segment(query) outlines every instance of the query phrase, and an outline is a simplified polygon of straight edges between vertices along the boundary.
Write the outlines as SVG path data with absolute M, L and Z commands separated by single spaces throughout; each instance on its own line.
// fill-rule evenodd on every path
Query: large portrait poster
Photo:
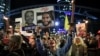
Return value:
M 28 10 L 23 10 L 22 13 L 22 26 L 30 26 L 38 24 L 36 23 L 36 19 L 34 15 L 35 14 L 34 9 L 26 9 Z
M 38 8 L 34 9 L 36 10 L 36 15 L 37 21 L 37 25 L 43 28 L 52 27 L 54 26 L 54 7 L 52 6 L 49 6 L 45 7 Z
M 54 6 L 45 6 L 47 7 L 42 7 L 30 9 L 24 10 L 22 12 L 22 24 L 25 30 L 30 30 L 34 29 L 36 25 L 40 26 L 42 28 L 47 28 L 55 26 L 54 25 Z
M 84 23 L 79 23 L 81 24 L 76 24 L 76 28 L 77 34 L 78 36 L 82 36 L 86 34 L 86 24 Z

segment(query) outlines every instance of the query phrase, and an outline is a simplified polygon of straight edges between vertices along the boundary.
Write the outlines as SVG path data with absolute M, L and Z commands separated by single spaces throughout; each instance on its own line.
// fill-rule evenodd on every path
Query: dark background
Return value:
M 11 0 L 11 10 L 14 9 L 26 6 L 32 5 L 45 4 L 56 4 L 57 2 L 57 0 Z M 99 2 L 99 0 L 75 0 L 75 4 L 78 5 L 82 5 L 83 6 L 95 8 L 100 9 Z
M 97 20 L 90 19 L 91 21 L 92 22 L 88 23 L 88 32 L 90 32 L 91 30 L 91 32 L 96 34 L 96 33 L 100 28 L 100 11 L 99 0 L 75 0 L 75 5 L 78 6 L 76 5 L 81 6 L 92 8 L 95 9 L 92 13 L 91 11 L 90 13 L 98 18 Z M 17 9 L 23 7 L 34 5 L 38 5 L 47 4 L 57 4 L 57 0 L 11 0 L 11 10 Z M 11 17 L 13 18 L 14 16 Z M 63 1 L 64 1 L 65 0 L 63 0 Z M 18 15 L 17 14 L 17 16 L 18 16 Z M 13 19 L 12 19 L 12 20 L 13 20 Z

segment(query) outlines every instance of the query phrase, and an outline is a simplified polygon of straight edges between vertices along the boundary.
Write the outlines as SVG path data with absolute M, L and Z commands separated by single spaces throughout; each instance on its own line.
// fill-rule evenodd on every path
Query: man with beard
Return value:
M 52 27 L 54 24 L 53 19 L 53 15 L 49 12 L 44 12 L 42 15 L 42 23 L 44 27 L 45 28 Z

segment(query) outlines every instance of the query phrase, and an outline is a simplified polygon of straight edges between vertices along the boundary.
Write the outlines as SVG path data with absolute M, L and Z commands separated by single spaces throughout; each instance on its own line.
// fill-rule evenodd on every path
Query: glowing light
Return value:
M 1 8 L 1 12 L 4 12 L 3 8 L 2 10 Z
M 71 13 L 72 12 L 68 11 L 63 13 L 67 14 L 65 15 L 71 15 Z
M 11 24 L 9 27 L 10 28 L 12 28 Z
M 88 23 L 87 19 L 85 22 L 86 23 Z
M 74 3 L 74 0 L 72 0 L 71 3 Z
M 57 0 L 58 3 L 60 0 Z
M 82 20 L 87 24 L 89 21 L 87 20 Z
M 3 15 L 3 19 L 8 20 L 8 17 L 4 16 Z
M 59 29 L 60 32 L 62 29 Z
M 59 26 L 59 22 L 57 22 L 59 21 L 55 22 L 55 26 Z
M 80 24 L 80 21 L 78 21 L 78 24 Z

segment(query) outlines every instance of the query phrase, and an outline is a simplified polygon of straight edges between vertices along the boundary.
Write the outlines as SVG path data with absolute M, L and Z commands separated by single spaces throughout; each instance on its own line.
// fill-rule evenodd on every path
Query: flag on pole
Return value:
M 65 18 L 64 29 L 67 30 L 69 29 L 70 25 L 69 26 L 68 16 L 66 14 Z

